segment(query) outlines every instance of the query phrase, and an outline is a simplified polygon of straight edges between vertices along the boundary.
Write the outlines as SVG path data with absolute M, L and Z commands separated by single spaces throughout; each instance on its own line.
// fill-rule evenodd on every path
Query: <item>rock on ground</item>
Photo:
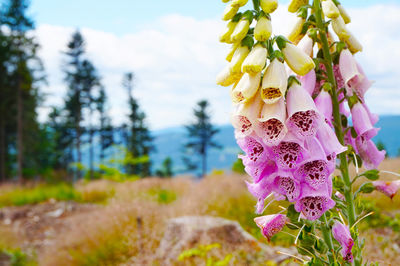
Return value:
M 248 257 L 249 265 L 257 265 L 263 261 L 273 261 L 277 263 L 282 262 L 289 257 L 277 253 L 278 250 L 291 254 L 294 252 L 291 250 L 269 246 L 261 243 L 243 229 L 238 222 L 216 217 L 204 216 L 187 216 L 171 219 L 167 223 L 164 236 L 160 243 L 159 247 L 156 254 L 157 260 L 163 265 L 175 265 L 180 254 L 185 250 L 197 247 L 199 245 L 205 245 L 214 243 L 218 243 L 222 246 L 220 252 L 224 254 L 234 253 L 240 251 Z

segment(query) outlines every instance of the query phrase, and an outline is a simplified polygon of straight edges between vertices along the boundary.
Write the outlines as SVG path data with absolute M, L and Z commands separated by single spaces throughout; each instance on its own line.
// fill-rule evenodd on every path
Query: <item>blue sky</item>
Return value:
M 126 93 L 121 86 L 122 74 L 132 70 L 136 75 L 134 94 L 148 118 L 148 123 L 153 130 L 186 124 L 192 119 L 192 109 L 196 102 L 204 98 L 210 100 L 214 122 L 220 124 L 228 124 L 231 108 L 229 88 L 215 86 L 215 77 L 226 63 L 224 59 L 228 46 L 218 42 L 218 36 L 226 22 L 221 21 L 220 17 L 225 5 L 221 0 L 149 0 L 145 1 L 129 0 L 63 0 L 32 0 L 32 4 L 29 12 L 35 20 L 37 28 L 36 35 L 42 47 L 40 53 L 48 75 L 48 86 L 41 88 L 46 95 L 45 107 L 39 110 L 40 120 L 45 121 L 50 106 L 62 104 L 66 90 L 61 69 L 63 58 L 62 54 L 73 31 L 79 27 L 86 41 L 87 56 L 98 69 L 110 101 L 109 111 L 115 125 L 125 122 L 127 113 Z M 343 0 L 342 4 L 350 14 L 353 22 L 347 26 L 364 45 L 364 51 L 355 57 L 362 64 L 369 78 L 376 81 L 373 87 L 366 95 L 372 111 L 382 114 L 400 114 L 400 89 L 398 84 L 400 55 L 400 0 Z M 295 15 L 287 12 L 287 1 L 279 1 L 280 6 L 272 16 L 274 34 L 286 34 L 295 19 Z
M 38 24 L 43 23 L 63 26 L 84 27 L 111 32 L 119 35 L 136 31 L 140 29 L 143 25 L 150 23 L 160 17 L 170 14 L 184 14 L 199 19 L 218 18 L 225 7 L 220 0 L 145 0 L 141 1 L 135 0 L 117 0 L 113 1 L 105 0 L 32 0 L 31 12 Z M 353 7 L 366 6 L 374 4 L 381 4 L 400 3 L 400 0 L 345 0 L 341 3 L 347 7 Z M 290 1 L 278 1 L 282 4 L 286 4 Z

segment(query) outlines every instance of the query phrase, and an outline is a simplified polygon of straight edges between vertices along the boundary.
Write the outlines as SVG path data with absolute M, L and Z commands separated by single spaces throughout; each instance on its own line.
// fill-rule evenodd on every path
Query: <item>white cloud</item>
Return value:
M 124 121 L 127 112 L 126 93 L 121 86 L 122 74 L 127 71 L 134 71 L 136 76 L 134 93 L 148 117 L 149 124 L 153 129 L 184 124 L 190 121 L 193 107 L 199 99 L 206 98 L 210 100 L 212 106 L 214 122 L 225 123 L 229 122 L 230 102 L 228 88 L 215 86 L 215 75 L 223 68 L 225 54 L 228 47 L 217 42 L 219 33 L 224 24 L 220 19 L 208 20 L 198 20 L 180 15 L 175 14 L 159 18 L 149 25 L 144 25 L 140 31 L 120 36 L 83 27 L 82 32 L 87 42 L 88 56 L 99 69 L 111 103 L 111 113 L 114 123 L 118 124 Z M 379 5 L 349 10 L 353 20 L 349 27 L 364 45 L 364 52 L 357 56 L 372 80 L 376 80 L 375 86 L 368 94 L 368 99 L 373 111 L 380 113 L 400 113 L 399 103 L 400 91 L 397 87 L 400 70 L 396 66 L 400 60 L 400 36 L 396 26 L 400 24 L 400 5 Z M 46 105 L 60 104 L 65 93 L 65 86 L 62 82 L 63 76 L 61 71 L 62 59 L 61 51 L 64 50 L 74 28 L 61 27 L 41 24 L 36 31 L 42 47 L 40 54 L 45 64 L 50 84 L 44 91 L 49 94 Z M 281 6 L 273 15 L 274 32 L 287 33 L 291 24 L 295 20 L 295 16 L 287 12 L 285 6 Z M 41 110 L 41 118 L 45 119 L 46 111 Z

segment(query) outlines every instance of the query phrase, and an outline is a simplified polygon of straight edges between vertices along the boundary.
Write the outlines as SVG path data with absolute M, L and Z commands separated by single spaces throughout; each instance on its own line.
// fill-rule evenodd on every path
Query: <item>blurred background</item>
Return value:
M 224 23 L 219 19 L 225 5 L 215 0 L 193 1 L 79 0 L 61 1 L 39 0 L 0 0 L 0 182 L 0 265 L 113 265 L 120 264 L 135 265 L 179 263 L 197 263 L 210 259 L 216 263 L 254 264 L 281 263 L 291 256 L 267 252 L 257 228 L 252 221 L 255 201 L 245 190 L 243 165 L 237 160 L 238 148 L 229 122 L 231 106 L 229 89 L 215 86 L 215 76 L 225 66 L 224 58 L 228 48 L 217 40 Z M 372 111 L 381 115 L 378 125 L 381 129 L 374 141 L 389 154 L 381 169 L 400 172 L 400 154 L 400 92 L 398 83 L 400 55 L 400 1 L 372 0 L 363 1 L 342 0 L 352 18 L 349 28 L 363 44 L 364 52 L 355 55 L 374 85 L 367 95 L 367 101 Z M 380 248 L 369 247 L 371 260 L 400 262 L 396 255 L 400 250 L 400 225 L 399 198 L 389 199 L 372 194 L 374 200 L 366 199 L 358 207 L 372 209 L 376 213 L 368 218 L 374 234 L 367 234 Z M 190 219 L 171 222 L 170 218 L 186 215 L 200 217 L 206 215 L 221 217 L 236 221 L 237 235 L 229 244 L 223 243 L 227 237 L 214 238 L 209 235 L 195 245 L 180 244 L 186 248 L 173 250 L 166 248 L 178 236 L 163 229 L 194 222 Z M 274 34 L 286 34 L 296 17 L 287 12 L 287 1 L 279 1 L 280 7 L 272 16 Z M 271 244 L 286 250 L 282 253 L 295 254 L 291 248 L 294 238 L 287 232 L 276 235 Z M 211 222 L 226 227 L 226 219 Z M 253 236 L 243 235 L 242 227 Z M 275 202 L 270 208 L 280 210 Z M 393 176 L 383 174 L 388 180 Z

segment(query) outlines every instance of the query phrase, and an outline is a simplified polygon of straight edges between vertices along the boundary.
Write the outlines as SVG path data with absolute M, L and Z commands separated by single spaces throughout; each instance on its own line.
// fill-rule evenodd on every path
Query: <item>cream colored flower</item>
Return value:
M 341 40 L 345 40 L 349 38 L 350 37 L 349 32 L 346 27 L 345 23 L 342 17 L 340 16 L 335 19 L 334 20 L 333 18 L 331 23 L 334 31 Z
M 266 104 L 270 104 L 274 103 L 284 96 L 287 88 L 287 75 L 284 64 L 277 59 L 273 59 L 266 69 L 262 82 L 260 94 L 262 99 Z
M 266 13 L 272 13 L 277 9 L 278 5 L 278 1 L 276 0 L 260 0 L 260 5 L 262 10 Z
M 307 5 L 309 1 L 307 0 L 291 0 L 288 7 L 288 11 L 292 13 L 298 12 L 297 11 L 301 6 L 306 5 Z
M 287 39 L 292 42 L 294 43 L 298 43 L 302 37 L 303 35 L 301 34 L 305 20 L 304 18 L 300 17 L 298 17 L 290 33 L 288 34 Z
M 359 52 L 363 50 L 363 48 L 361 44 L 354 36 L 350 31 L 349 34 L 349 38 L 345 40 L 345 42 L 347 45 L 349 49 L 353 54 Z
M 343 6 L 339 5 L 337 6 L 343 19 L 346 25 L 347 24 L 351 22 L 351 19 L 349 15 L 346 10 L 345 10 Z
M 240 42 L 239 42 L 232 44 L 232 45 L 226 57 L 226 60 L 229 62 L 231 62 L 233 55 L 236 50 L 240 45 Z
M 340 16 L 340 12 L 336 5 L 335 4 L 332 0 L 325 0 L 320 4 L 322 4 L 322 8 L 324 15 L 328 18 L 334 19 Z
M 258 20 L 256 25 L 254 29 L 254 37 L 257 41 L 262 42 L 263 42 L 269 39 L 272 33 L 272 26 L 271 22 L 267 17 L 263 16 L 261 16 Z
M 243 6 L 247 4 L 248 0 L 232 0 L 231 4 L 234 6 L 242 7 Z
M 226 87 L 231 85 L 240 80 L 242 74 L 240 73 L 232 73 L 230 70 L 230 68 L 228 64 L 217 76 L 216 79 L 216 83 L 219 85 Z
M 237 22 L 235 22 L 231 20 L 231 22 L 230 20 L 221 34 L 219 40 L 221 41 L 219 42 L 231 43 L 231 35 L 233 32 L 237 24 Z
M 235 16 L 239 9 L 239 7 L 237 6 L 233 6 L 232 3 L 229 3 L 226 7 L 223 13 L 222 18 L 222 19 L 226 21 L 231 19 Z
M 256 44 L 258 45 L 255 45 L 247 56 L 245 60 L 244 60 L 241 68 L 242 72 L 246 72 L 254 75 L 255 74 L 261 72 L 265 65 L 267 57 L 267 49 L 263 46 L 260 44 Z
M 282 53 L 284 54 L 285 60 L 289 67 L 297 74 L 301 76 L 305 75 L 315 67 L 314 60 L 313 62 L 312 58 L 299 48 L 292 44 L 288 42 L 287 41 L 286 45 L 282 49 Z
M 242 18 L 238 23 L 235 28 L 232 34 L 231 35 L 231 41 L 234 42 L 239 42 L 247 35 L 250 25 L 250 23 L 248 19 Z
M 232 59 L 229 65 L 230 69 L 230 70 L 233 74 L 240 73 L 241 73 L 241 67 L 243 62 L 249 53 L 250 51 L 248 47 L 246 46 L 241 46 L 236 49 L 232 57 Z
M 236 103 L 240 103 L 245 102 L 252 98 L 255 95 L 259 88 L 261 79 L 261 72 L 258 73 L 254 75 L 252 75 L 248 73 L 244 73 L 239 82 L 236 84 L 231 93 L 231 97 L 233 102 Z

